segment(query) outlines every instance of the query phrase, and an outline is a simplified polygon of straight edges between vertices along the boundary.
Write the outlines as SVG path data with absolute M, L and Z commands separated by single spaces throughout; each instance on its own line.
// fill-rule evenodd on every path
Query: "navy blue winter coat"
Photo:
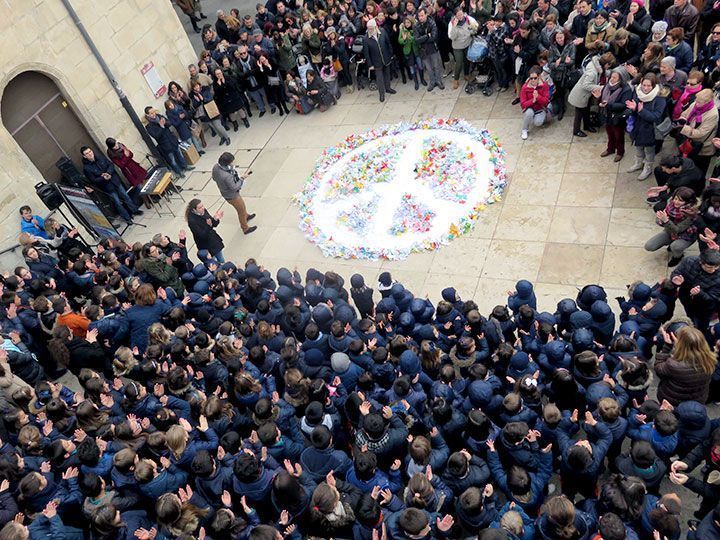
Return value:
M 654 146 L 656 138 L 655 132 L 655 128 L 664 118 L 666 107 L 666 100 L 661 97 L 657 97 L 651 101 L 644 103 L 641 111 L 632 113 L 631 117 L 633 120 L 633 128 L 630 134 L 635 146 L 643 147 Z M 641 103 L 635 91 L 632 99 L 637 103 Z
M 126 314 L 130 329 L 130 347 L 137 346 L 141 354 L 146 349 L 148 342 L 148 338 L 147 331 L 150 325 L 161 320 L 162 316 L 169 312 L 173 306 L 167 300 L 157 299 L 153 305 L 147 306 L 135 305 L 128 309 Z

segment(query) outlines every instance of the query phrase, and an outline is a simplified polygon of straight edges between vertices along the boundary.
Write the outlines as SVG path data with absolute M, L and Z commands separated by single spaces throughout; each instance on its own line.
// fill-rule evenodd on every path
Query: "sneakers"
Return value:
M 528 137 L 528 131 L 526 130 L 522 130 L 521 134 L 521 138 L 522 140 L 526 140 Z
M 641 158 L 635 157 L 635 159 L 632 165 L 628 168 L 626 172 L 630 173 L 633 172 L 640 170 L 643 168 L 643 162 Z
M 652 168 L 650 164 L 645 163 L 639 176 L 638 177 L 638 181 L 642 181 L 648 178 L 652 173 Z

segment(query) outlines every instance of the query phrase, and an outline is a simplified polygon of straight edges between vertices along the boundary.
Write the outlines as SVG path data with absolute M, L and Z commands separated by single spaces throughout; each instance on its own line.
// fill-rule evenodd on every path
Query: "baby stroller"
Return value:
M 353 86 L 358 90 L 364 89 L 366 80 L 369 90 L 377 90 L 377 85 L 374 79 L 368 70 L 364 55 L 364 40 L 367 38 L 361 34 L 355 37 L 351 47 L 351 54 L 349 60 L 351 67 L 351 77 L 353 82 Z
M 474 94 L 479 88 L 485 96 L 491 96 L 493 92 L 492 84 L 494 80 L 494 69 L 493 64 L 489 56 L 489 50 L 486 39 L 481 36 L 475 36 L 472 43 L 468 49 L 467 56 L 467 60 L 470 64 L 470 73 L 472 78 L 465 88 L 466 94 Z

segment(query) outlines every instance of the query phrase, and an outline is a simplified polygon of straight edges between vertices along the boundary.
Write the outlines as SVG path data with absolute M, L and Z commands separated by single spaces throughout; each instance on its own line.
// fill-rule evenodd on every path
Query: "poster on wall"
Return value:
M 56 184 L 63 196 L 69 208 L 76 218 L 82 221 L 86 228 L 98 238 L 104 238 L 121 239 L 119 233 L 90 196 L 82 189 Z
M 167 88 L 152 61 L 150 61 L 141 68 L 141 72 L 155 97 L 158 98 L 166 93 Z

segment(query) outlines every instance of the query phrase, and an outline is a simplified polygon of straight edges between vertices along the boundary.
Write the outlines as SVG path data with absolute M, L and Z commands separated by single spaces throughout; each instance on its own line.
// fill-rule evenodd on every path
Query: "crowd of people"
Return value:
M 589 540 L 679 539 L 686 529 L 681 515 L 694 511 L 687 538 L 720 539 L 720 420 L 709 417 L 706 403 L 720 401 L 720 322 L 720 250 L 712 241 L 699 256 L 686 257 L 665 281 L 630 283 L 626 296 L 610 300 L 601 285 L 591 284 L 554 306 L 538 306 L 533 284 L 523 280 L 488 314 L 447 284 L 437 302 L 416 295 L 383 271 L 372 288 L 359 273 L 348 280 L 332 271 L 278 269 L 275 275 L 252 258 L 240 266 L 225 260 L 217 226 L 224 214 L 210 215 L 200 199 L 191 200 L 185 215 L 198 251 L 190 256 L 184 231 L 175 239 L 157 233 L 147 245 L 104 239 L 93 252 L 73 230 L 24 206 L 20 211 L 21 228 L 33 241 L 22 250 L 26 262 L 0 278 L 0 442 L 0 540 L 46 539 L 237 539 L 328 538 L 361 540 L 443 538 Z M 675 491 L 682 485 L 695 495 L 681 498 Z M 62 382 L 77 379 L 75 392 Z
M 523 139 L 532 127 L 563 119 L 567 103 L 575 107 L 574 136 L 605 126 L 609 143 L 602 156 L 623 159 L 626 132 L 636 149 L 632 171 L 657 181 L 646 193 L 661 231 L 645 244 L 647 250 L 669 249 L 671 272 L 666 280 L 629 283 L 626 296 L 610 299 L 600 284 L 590 284 L 553 306 L 539 306 L 533 284 L 522 279 L 490 313 L 481 313 L 475 301 L 462 299 L 449 282 L 437 300 L 415 295 L 385 271 L 373 283 L 354 273 L 348 282 L 335 271 L 278 269 L 274 275 L 253 258 L 239 264 L 225 260 L 223 240 L 216 230 L 224 212 L 209 213 L 201 199 L 191 199 L 184 214 L 197 252 L 188 254 L 186 232 L 173 239 L 159 232 L 146 244 L 104 239 L 91 249 L 75 229 L 22 207 L 20 217 L 24 264 L 0 276 L 0 539 L 156 539 L 271 540 L 313 538 L 366 540 L 454 538 L 488 540 L 662 540 L 720 538 L 720 420 L 709 415 L 707 404 L 720 401 L 720 241 L 720 184 L 709 171 L 719 143 L 715 85 L 720 81 L 720 2 L 709 0 L 701 16 L 689 2 L 604 1 L 599 8 L 583 0 L 433 2 L 269 1 L 250 15 L 220 12 L 214 25 L 197 26 L 205 17 L 196 0 L 179 0 L 206 47 L 185 84 L 171 82 L 164 115 L 149 106 L 145 111 L 146 127 L 176 175 L 190 169 L 180 145 L 204 151 L 207 131 L 223 145 L 256 114 L 323 111 L 364 77 L 375 81 L 382 102 L 399 82 L 429 91 L 478 76 L 471 48 L 486 45 L 494 83 L 502 92 L 512 85 L 523 114 Z M 133 186 L 141 184 L 147 172 L 122 143 L 108 138 L 106 156 L 83 147 L 84 171 L 92 185 L 106 192 L 126 222 L 142 212 L 124 190 L 115 165 Z M 230 152 L 221 154 L 212 175 L 247 235 L 256 230 L 239 191 L 250 172 L 238 173 Z M 655 165 L 656 157 L 668 137 L 677 148 Z M 697 241 L 699 256 L 683 255 Z M 693 495 L 680 498 L 678 485 Z

